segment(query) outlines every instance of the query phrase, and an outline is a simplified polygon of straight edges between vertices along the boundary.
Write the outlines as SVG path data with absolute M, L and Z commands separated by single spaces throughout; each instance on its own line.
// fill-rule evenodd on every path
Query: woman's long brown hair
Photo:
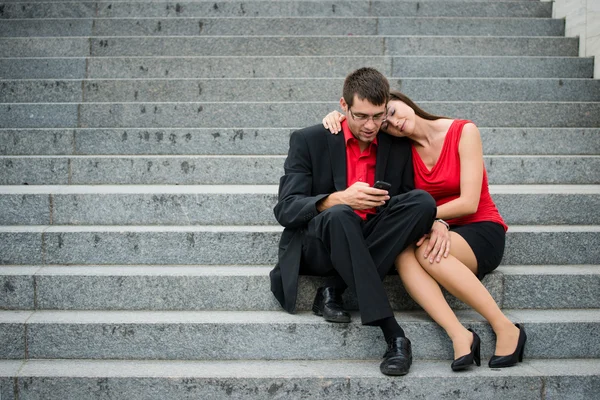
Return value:
M 406 104 L 413 109 L 416 115 L 424 119 L 429 120 L 435 120 L 447 118 L 449 117 L 440 116 L 428 113 L 415 104 L 412 100 L 405 95 L 400 92 L 401 91 L 391 90 L 389 96 L 389 101 L 396 100 L 400 101 Z

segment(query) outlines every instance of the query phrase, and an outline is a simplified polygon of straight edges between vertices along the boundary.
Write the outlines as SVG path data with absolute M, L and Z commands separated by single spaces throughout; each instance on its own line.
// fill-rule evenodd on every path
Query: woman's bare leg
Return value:
M 489 322 L 497 337 L 495 355 L 509 355 L 515 351 L 518 340 L 519 330 L 502 312 L 490 294 L 480 281 L 475 275 L 477 268 L 476 258 L 467 242 L 458 234 L 451 232 L 451 248 L 450 255 L 439 263 L 430 263 L 423 255 L 425 243 L 416 250 L 417 259 L 425 271 L 453 295 L 470 306 Z
M 469 353 L 473 338 L 472 333 L 467 330 L 460 322 L 453 311 L 448 304 L 437 282 L 424 270 L 416 259 L 414 246 L 411 246 L 398 256 L 395 263 L 396 267 L 404 285 L 409 294 L 431 317 L 438 324 L 444 329 L 453 342 L 454 354 L 454 359 Z

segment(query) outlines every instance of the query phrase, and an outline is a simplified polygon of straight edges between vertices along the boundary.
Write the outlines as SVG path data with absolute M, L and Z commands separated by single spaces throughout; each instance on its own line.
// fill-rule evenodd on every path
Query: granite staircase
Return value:
M 592 399 L 600 394 L 600 81 L 592 79 L 593 59 L 578 57 L 578 39 L 564 37 L 564 21 L 550 19 L 552 3 L 529 0 L 315 1 L 306 0 L 124 1 L 0 0 L 0 399 L 211 399 L 222 398 L 361 399 L 365 398 Z M 283 313 L 270 292 L 267 273 L 275 263 L 280 229 L 271 213 L 291 131 L 317 123 L 329 111 L 337 108 L 344 76 L 360 66 L 375 66 L 428 111 L 473 120 L 481 129 L 492 194 L 510 227 L 503 265 L 483 281 L 511 320 L 525 324 L 529 337 L 524 362 L 514 369 L 492 370 L 485 365 L 464 373 L 451 373 L 452 346 L 445 334 L 411 301 L 395 275 L 385 281 L 398 318 L 413 343 L 415 359 L 409 376 L 394 378 L 381 375 L 378 366 L 385 347 L 378 329 L 360 326 L 356 313 L 351 324 L 330 324 L 308 311 L 320 279 L 303 277 L 297 315 Z M 447 296 L 463 322 L 480 333 L 486 361 L 494 352 L 494 336 L 488 324 L 466 306 Z M 351 292 L 346 305 L 357 308 Z

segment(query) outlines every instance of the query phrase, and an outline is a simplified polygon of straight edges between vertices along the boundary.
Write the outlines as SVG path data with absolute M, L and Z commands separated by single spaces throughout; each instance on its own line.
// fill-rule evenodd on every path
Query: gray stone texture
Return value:
M 0 129 L 0 155 L 30 155 L 34 154 L 47 155 L 57 155 L 72 154 L 73 150 L 75 131 L 68 129 Z
M 434 399 L 459 396 L 464 399 L 538 399 L 548 383 L 553 382 L 553 388 L 561 398 L 572 388 L 575 400 L 593 397 L 598 379 L 591 371 L 598 368 L 597 361 L 571 360 L 528 362 L 519 367 L 495 371 L 480 368 L 470 373 L 452 374 L 446 361 L 422 361 L 414 364 L 409 375 L 399 379 L 390 379 L 380 374 L 377 367 L 378 360 L 340 362 L 336 361 L 275 362 L 255 361 L 188 362 L 168 361 L 67 361 L 53 362 L 37 360 L 25 364 L 19 374 L 18 387 L 20 396 L 29 399 L 76 399 L 85 398 L 100 399 L 109 395 L 127 398 L 161 399 L 234 398 L 257 399 L 271 398 L 302 399 L 329 399 L 333 396 L 342 399 L 367 398 L 411 398 Z
M 72 20 L 58 19 L 46 20 L 41 23 L 37 20 L 5 20 L 0 27 L 0 37 L 51 36 L 106 36 L 223 36 L 304 35 L 308 32 L 317 32 L 321 35 L 414 35 L 471 36 L 558 36 L 564 35 L 564 21 L 559 20 L 535 18 L 500 18 L 496 19 L 427 17 L 416 18 L 362 17 L 354 18 L 338 17 L 334 19 L 327 17 L 299 18 L 260 18 L 191 18 L 183 19 L 171 18 L 133 19 L 84 19 Z
M 503 3 L 496 3 L 484 2 L 479 4 L 470 2 L 453 4 L 444 2 L 421 2 L 418 7 L 415 2 L 400 2 L 378 1 L 370 2 L 338 1 L 333 2 L 327 1 L 314 2 L 310 1 L 288 2 L 254 1 L 250 2 L 227 1 L 223 2 L 178 3 L 180 5 L 155 3 L 148 4 L 140 3 L 101 3 L 98 12 L 98 17 L 253 17 L 276 16 L 325 16 L 329 17 L 381 15 L 386 16 L 461 16 L 465 15 L 483 17 L 551 17 L 551 5 L 531 2 Z
M 565 308 L 600 308 L 600 299 L 598 295 L 600 291 L 600 269 L 596 266 L 565 266 L 549 267 L 559 270 L 552 273 L 535 273 L 540 271 L 541 267 L 528 266 L 530 267 L 506 267 L 502 269 L 504 280 L 504 301 L 503 306 L 507 308 L 543 308 L 547 309 L 554 308 L 558 309 Z
M 86 77 L 86 60 L 83 58 L 28 58 L 24 59 L 14 58 L 4 58 L 0 60 L 0 78 L 5 79 L 82 79 Z
M 21 273 L 14 273 L 18 267 L 10 267 L 2 266 L 0 269 L 0 310 L 30 310 L 34 308 L 34 281 L 33 274 L 37 268 L 22 268 L 26 270 Z
M 424 55 L 471 56 L 475 55 L 492 56 L 578 56 L 578 42 L 576 38 L 554 37 L 504 37 L 418 36 L 355 36 L 337 37 L 297 36 L 231 37 L 217 36 L 213 37 L 161 37 L 153 38 L 145 37 L 91 38 L 90 56 L 220 56 L 224 55 L 239 56 L 250 54 L 257 56 L 288 56 L 329 54 L 330 56 L 359 54 L 376 56 L 387 55 Z M 29 40 L 38 47 L 44 42 L 47 46 L 67 46 L 67 39 L 55 39 L 38 38 Z M 72 50 L 67 54 L 61 55 L 80 56 L 86 54 Z M 34 57 L 40 55 L 30 53 Z
M 282 173 L 285 156 L 161 156 L 35 157 L 30 158 L 12 157 L 0 157 L 0 183 L 13 185 L 28 184 L 32 185 L 55 184 L 201 184 L 273 185 L 277 184 Z M 536 156 L 484 156 L 490 184 L 598 184 L 600 177 L 596 173 L 600 159 L 596 156 L 556 156 L 552 157 Z M 536 213 L 544 212 L 539 209 Z
M 71 80 L 50 81 L 46 80 L 42 81 L 29 80 L 27 81 L 3 81 L 0 85 L 0 102 L 5 103 L 33 103 L 37 102 L 48 103 L 59 103 L 80 102 L 84 100 L 82 90 L 82 85 L 81 81 Z
M 28 195 L 24 194 L 20 195 L 0 194 L 0 225 L 18 225 L 41 224 L 51 224 L 50 215 L 49 195 Z
M 287 79 L 205 79 L 201 80 L 179 79 L 125 80 L 47 81 L 5 81 L 0 84 L 0 101 L 5 103 L 98 102 L 241 102 L 245 101 L 286 102 L 329 101 L 340 94 L 344 79 L 335 78 Z M 416 101 L 584 101 L 600 101 L 600 81 L 584 79 L 543 79 L 527 80 L 517 79 L 415 78 L 389 78 L 392 88 L 398 89 Z
M 78 104 L 23 104 L 15 103 L 7 104 L 0 104 L 0 128 L 61 128 L 76 127 L 78 119 Z
M 43 234 L 45 250 L 44 259 L 46 264 L 106 264 L 111 265 L 126 264 L 130 265 L 141 264 L 275 264 L 277 245 L 280 235 L 280 227 L 204 227 L 198 226 L 184 227 L 128 227 L 122 226 L 108 227 L 46 227 Z M 507 265 L 582 264 L 595 264 L 599 258 L 598 231 L 592 227 L 567 226 L 535 227 L 513 226 L 508 232 L 503 264 Z M 39 264 L 42 258 L 41 244 L 42 238 L 41 230 L 14 232 L 0 232 L 0 264 Z
M 89 39 L 85 38 L 37 38 L 26 37 L 22 38 L 0 38 L 0 57 L 54 57 L 58 56 L 65 57 L 80 57 L 90 55 L 90 46 Z
M 36 275 L 36 296 L 38 309 L 79 310 L 231 310 L 276 311 L 282 309 L 270 292 L 268 274 L 272 267 L 235 267 L 231 266 L 215 267 L 103 267 L 46 267 Z M 416 310 L 420 308 L 407 294 L 397 276 L 389 276 L 384 283 L 393 308 L 397 310 Z M 317 288 L 323 284 L 323 278 L 303 276 L 300 280 L 297 307 L 299 311 L 310 310 Z M 490 274 L 483 282 L 498 303 L 502 304 L 502 274 Z M 358 309 L 355 294 L 349 289 L 344 296 L 344 307 L 350 310 Z M 464 309 L 468 307 L 446 293 L 446 297 L 453 308 Z
M 29 358 L 112 359 L 250 360 L 378 359 L 385 347 L 380 329 L 360 325 L 357 313 L 350 324 L 333 324 L 309 313 L 287 315 L 278 312 L 188 311 L 154 312 L 48 311 L 35 311 L 26 324 Z M 508 316 L 526 325 L 528 336 L 526 356 L 532 359 L 547 358 L 598 358 L 600 354 L 600 337 L 595 333 L 600 323 L 597 310 L 553 311 L 510 311 Z M 452 345 L 443 330 L 423 313 L 414 311 L 395 313 L 408 337 L 413 339 L 413 356 L 417 359 L 453 359 Z M 489 325 L 471 311 L 457 311 L 457 315 L 463 323 L 478 332 L 482 339 L 482 353 L 488 358 L 494 351 L 494 336 Z
M 75 193 L 54 193 L 50 190 L 43 194 L 23 193 L 16 188 L 14 194 L 0 193 L 0 222 L 5 225 L 173 225 L 277 225 L 272 211 L 277 201 L 276 189 L 272 188 L 266 193 L 207 193 L 203 187 L 191 188 L 181 191 L 162 191 L 158 188 L 136 190 L 133 186 L 126 194 L 116 188 Z M 507 224 L 525 225 L 530 224 L 544 225 L 567 224 L 581 225 L 600 224 L 600 217 L 594 213 L 584 213 L 580 211 L 600 209 L 600 193 L 564 193 L 564 187 L 556 193 L 494 193 L 492 197 Z
M 558 184 L 562 183 L 579 184 L 600 184 L 600 157 L 594 156 L 543 156 L 539 157 L 531 156 L 485 156 L 486 167 L 490 183 L 501 184 L 519 183 L 524 184 Z
M 237 58 L 208 56 L 167 58 L 149 57 L 90 58 L 88 62 L 87 77 L 95 79 L 118 78 L 265 78 L 271 77 L 286 78 L 343 77 L 350 71 L 365 66 L 373 66 L 387 76 L 407 77 L 486 77 L 515 78 L 519 77 L 546 78 L 591 78 L 593 74 L 593 58 L 559 57 L 472 57 L 400 56 L 396 57 L 351 55 L 335 57 L 335 62 L 322 56 L 272 56 L 266 57 L 246 56 Z M 56 62 L 37 60 L 33 59 L 31 65 L 43 64 L 26 75 L 35 78 L 56 78 L 62 76 L 48 68 Z M 11 62 L 0 60 L 0 69 L 6 78 L 21 76 L 20 63 L 11 68 Z M 70 78 L 81 77 L 66 75 Z M 28 65 L 30 70 L 35 66 Z
M 289 147 L 289 136 L 296 128 L 196 128 L 173 128 L 155 129 L 133 128 L 124 129 L 108 128 L 73 129 L 0 129 L 0 155 L 63 155 L 76 154 L 87 155 L 121 154 L 140 155 L 183 155 L 188 154 L 205 155 L 286 155 Z M 480 128 L 485 155 L 597 155 L 600 151 L 600 130 L 596 128 Z
M 79 129 L 75 131 L 76 143 L 76 154 L 174 154 L 241 155 L 252 154 L 257 155 L 286 154 L 289 146 L 289 137 L 293 129 L 285 128 L 258 128 L 254 129 L 240 128 L 215 128 L 195 129 L 191 128 L 175 129 L 147 129 L 132 128 L 128 129 Z M 591 140 L 594 135 L 587 135 Z M 600 147 L 600 134 L 598 139 Z
M 93 36 L 92 27 L 95 21 L 91 19 L 65 19 L 62 17 L 59 19 L 41 21 L 37 19 L 25 20 L 3 20 L 0 26 L 0 37 L 66 37 Z
M 262 103 L 146 103 L 130 104 L 124 103 L 102 104 L 91 104 L 87 103 L 80 105 L 80 127 L 136 128 L 155 128 L 168 127 L 213 128 L 221 126 L 221 121 L 228 120 L 235 114 L 237 126 L 254 127 L 291 127 L 306 126 L 308 120 L 318 124 L 325 115 L 333 109 L 337 109 L 338 105 L 332 102 L 316 103 Z M 420 105 L 433 113 L 473 120 L 479 127 L 597 127 L 600 123 L 600 103 L 570 102 L 437 102 L 422 101 Z M 33 105 L 22 106 L 36 111 L 41 106 Z
M 141 231 L 120 229 L 115 231 L 94 231 L 92 226 L 91 231 L 73 232 L 48 231 L 44 234 L 46 250 L 46 263 L 51 264 L 229 264 L 233 263 L 254 264 L 273 263 L 279 235 L 268 230 L 214 230 L 192 227 L 188 230 L 176 229 L 170 232 L 167 228 L 148 231 Z
M 28 19 L 33 18 L 37 19 L 44 18 L 88 18 L 96 16 L 96 2 L 81 2 L 77 1 L 73 2 L 43 2 L 29 1 L 27 2 L 18 2 L 3 4 L 0 10 L 0 19 Z
M 40 157 L 34 160 L 20 157 L 0 157 L 0 184 L 5 185 L 31 185 L 54 184 L 65 184 L 69 183 L 69 159 L 62 157 L 58 158 L 48 157 Z
M 0 320 L 0 359 L 26 359 L 25 334 L 25 322 L 27 318 L 31 313 L 30 312 L 12 311 L 0 311 L 2 317 Z
M 42 235 L 38 232 L 20 232 L 16 229 L 12 231 L 0 231 L 0 265 L 21 264 L 39 264 L 43 262 L 42 253 Z
M 406 77 L 475 77 L 534 78 L 552 78 L 556 77 L 571 78 L 591 78 L 593 74 L 591 67 L 592 58 L 560 57 L 510 56 L 468 56 L 458 57 L 446 56 L 442 57 L 432 56 L 425 57 L 413 56 L 406 56 L 402 57 L 393 57 L 393 76 Z
M 595 226 L 588 230 L 574 230 L 569 232 L 569 227 L 546 231 L 542 229 L 534 230 L 519 229 L 515 227 L 507 234 L 505 251 L 502 263 L 506 265 L 513 265 L 530 264 L 537 265 L 551 264 L 588 264 L 595 265 L 600 259 L 600 235 Z
M 365 66 L 373 66 L 387 76 L 391 75 L 391 57 L 377 56 L 378 57 L 357 55 L 336 57 L 334 62 L 330 57 L 318 56 L 278 56 L 258 57 L 251 55 L 240 57 L 211 57 L 205 56 L 191 57 L 187 56 L 173 58 L 147 57 L 89 58 L 88 73 L 88 78 L 179 78 L 255 78 L 278 77 L 282 78 L 319 77 L 343 77 L 350 71 Z

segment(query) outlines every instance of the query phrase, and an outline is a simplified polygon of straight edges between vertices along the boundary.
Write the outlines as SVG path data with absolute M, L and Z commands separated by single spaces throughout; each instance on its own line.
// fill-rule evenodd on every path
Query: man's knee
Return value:
M 429 218 L 434 218 L 437 210 L 436 202 L 430 194 L 423 190 L 417 189 L 400 195 L 394 196 L 390 199 L 389 207 L 409 207 L 419 213 Z

